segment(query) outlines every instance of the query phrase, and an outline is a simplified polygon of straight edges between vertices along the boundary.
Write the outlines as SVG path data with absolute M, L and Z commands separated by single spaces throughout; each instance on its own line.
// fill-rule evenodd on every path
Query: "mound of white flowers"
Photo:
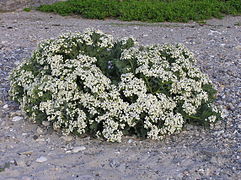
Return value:
M 20 103 L 22 109 L 35 122 L 49 121 L 54 129 L 60 129 L 66 134 L 87 134 L 102 138 L 112 142 L 120 142 L 123 135 L 134 135 L 154 139 L 159 139 L 179 131 L 188 123 L 207 126 L 220 119 L 220 113 L 213 104 L 216 93 L 208 77 L 195 66 L 195 59 L 192 53 L 182 45 L 162 45 L 140 46 L 131 38 L 126 38 L 114 41 L 113 37 L 102 32 L 89 29 L 82 33 L 69 33 L 62 35 L 56 39 L 51 39 L 40 43 L 30 58 L 26 60 L 12 72 L 10 94 L 12 99 Z

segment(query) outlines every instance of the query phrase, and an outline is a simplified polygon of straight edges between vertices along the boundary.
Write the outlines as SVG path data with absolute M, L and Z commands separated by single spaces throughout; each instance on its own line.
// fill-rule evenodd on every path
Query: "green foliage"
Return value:
M 231 0 L 227 1 L 215 0 L 165 0 L 167 1 L 159 0 L 126 0 L 122 1 L 112 0 L 69 0 L 65 2 L 58 2 L 51 5 L 43 5 L 37 8 L 38 10 L 46 12 L 52 12 L 57 13 L 63 15 L 67 15 L 76 14 L 86 18 L 99 19 L 111 18 L 115 18 L 127 21 L 138 20 L 138 21 L 157 22 L 169 21 L 170 22 L 186 22 L 191 20 L 198 21 L 208 19 L 213 17 L 220 18 L 225 14 L 240 15 L 241 11 L 241 5 L 240 0 Z
M 32 11 L 31 10 L 31 8 L 24 8 L 23 11 L 28 12 Z

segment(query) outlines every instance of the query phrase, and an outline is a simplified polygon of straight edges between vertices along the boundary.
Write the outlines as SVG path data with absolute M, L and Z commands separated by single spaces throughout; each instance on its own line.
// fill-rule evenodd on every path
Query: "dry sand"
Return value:
M 210 179 L 231 180 L 240 179 L 241 162 L 240 158 L 241 106 L 240 99 L 241 79 L 241 16 L 235 17 L 227 17 L 221 20 L 209 20 L 204 26 L 197 23 L 159 23 L 153 24 L 134 22 L 124 22 L 113 20 L 88 20 L 77 17 L 62 17 L 58 15 L 41 13 L 33 11 L 28 13 L 20 11 L 0 14 L 0 120 L 0 180 L 7 180 L 14 179 L 19 180 L 77 179 L 82 180 L 148 180 L 183 179 Z M 226 115 L 225 119 L 210 130 L 199 127 L 187 126 L 183 132 L 166 138 L 162 141 L 140 140 L 133 137 L 125 137 L 122 143 L 110 143 L 95 139 L 74 137 L 65 137 L 47 127 L 34 124 L 22 115 L 16 104 L 9 100 L 7 92 L 9 88 L 8 74 L 23 58 L 28 57 L 39 41 L 46 38 L 55 37 L 64 32 L 71 31 L 80 31 L 88 27 L 99 29 L 116 37 L 133 36 L 142 44 L 163 43 L 183 43 L 193 51 L 199 60 L 198 65 L 204 72 L 208 74 L 217 87 L 219 92 L 217 104 L 223 106 Z

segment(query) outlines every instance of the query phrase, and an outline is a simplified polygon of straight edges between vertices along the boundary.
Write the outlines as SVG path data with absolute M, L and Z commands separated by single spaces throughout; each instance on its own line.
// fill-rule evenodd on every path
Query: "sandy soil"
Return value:
M 158 23 L 152 24 L 136 22 L 122 22 L 114 20 L 88 20 L 77 17 L 62 17 L 58 15 L 41 13 L 33 11 L 29 13 L 20 11 L 0 14 L 0 120 L 0 180 L 7 180 L 29 180 L 68 179 L 91 180 L 152 180 L 175 179 L 223 179 L 238 180 L 241 176 L 240 142 L 241 138 L 241 97 L 240 93 L 241 87 L 241 27 L 241 16 L 235 17 L 227 17 L 221 20 L 212 19 L 202 26 L 195 22 L 187 23 Z M 184 131 L 179 134 L 168 137 L 162 141 L 140 140 L 133 137 L 125 137 L 122 143 L 109 143 L 87 137 L 83 138 L 75 137 L 65 137 L 49 128 L 43 125 L 37 125 L 32 123 L 19 112 L 18 107 L 14 102 L 9 101 L 7 92 L 9 88 L 8 75 L 18 62 L 29 56 L 40 40 L 56 36 L 67 31 L 80 31 L 88 27 L 99 29 L 116 37 L 133 36 L 142 44 L 163 43 L 169 42 L 174 43 L 178 42 L 183 43 L 193 51 L 199 60 L 198 64 L 203 71 L 208 74 L 218 88 L 219 94 L 216 103 L 224 108 L 227 117 L 210 130 L 199 127 L 187 126 Z

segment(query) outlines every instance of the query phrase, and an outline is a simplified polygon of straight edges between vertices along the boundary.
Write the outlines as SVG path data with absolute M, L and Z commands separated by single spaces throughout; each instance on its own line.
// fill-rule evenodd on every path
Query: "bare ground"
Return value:
M 58 15 L 41 13 L 33 11 L 29 13 L 19 11 L 10 13 L 0 13 L 0 119 L 0 179 L 44 180 L 53 179 L 107 180 L 123 179 L 138 180 L 187 179 L 222 179 L 238 180 L 241 176 L 240 144 L 241 120 L 241 71 L 241 17 L 227 17 L 221 20 L 213 19 L 202 25 L 193 22 L 189 23 L 158 23 L 152 24 L 136 22 L 124 22 L 113 20 L 88 20 L 77 17 L 62 17 Z M 88 27 L 99 29 L 116 37 L 133 36 L 142 44 L 165 43 L 174 43 L 179 42 L 184 44 L 194 52 L 199 60 L 198 64 L 203 71 L 208 74 L 217 87 L 219 94 L 216 103 L 224 108 L 226 118 L 210 130 L 199 127 L 188 126 L 179 134 L 168 137 L 162 141 L 140 140 L 133 137 L 125 137 L 122 143 L 109 143 L 87 137 L 83 138 L 75 137 L 65 137 L 49 128 L 34 124 L 26 118 L 13 121 L 14 117 L 23 117 L 16 104 L 8 99 L 7 92 L 9 88 L 8 74 L 23 58 L 28 57 L 39 41 L 46 38 L 55 37 L 64 32 L 71 31 L 81 31 Z

